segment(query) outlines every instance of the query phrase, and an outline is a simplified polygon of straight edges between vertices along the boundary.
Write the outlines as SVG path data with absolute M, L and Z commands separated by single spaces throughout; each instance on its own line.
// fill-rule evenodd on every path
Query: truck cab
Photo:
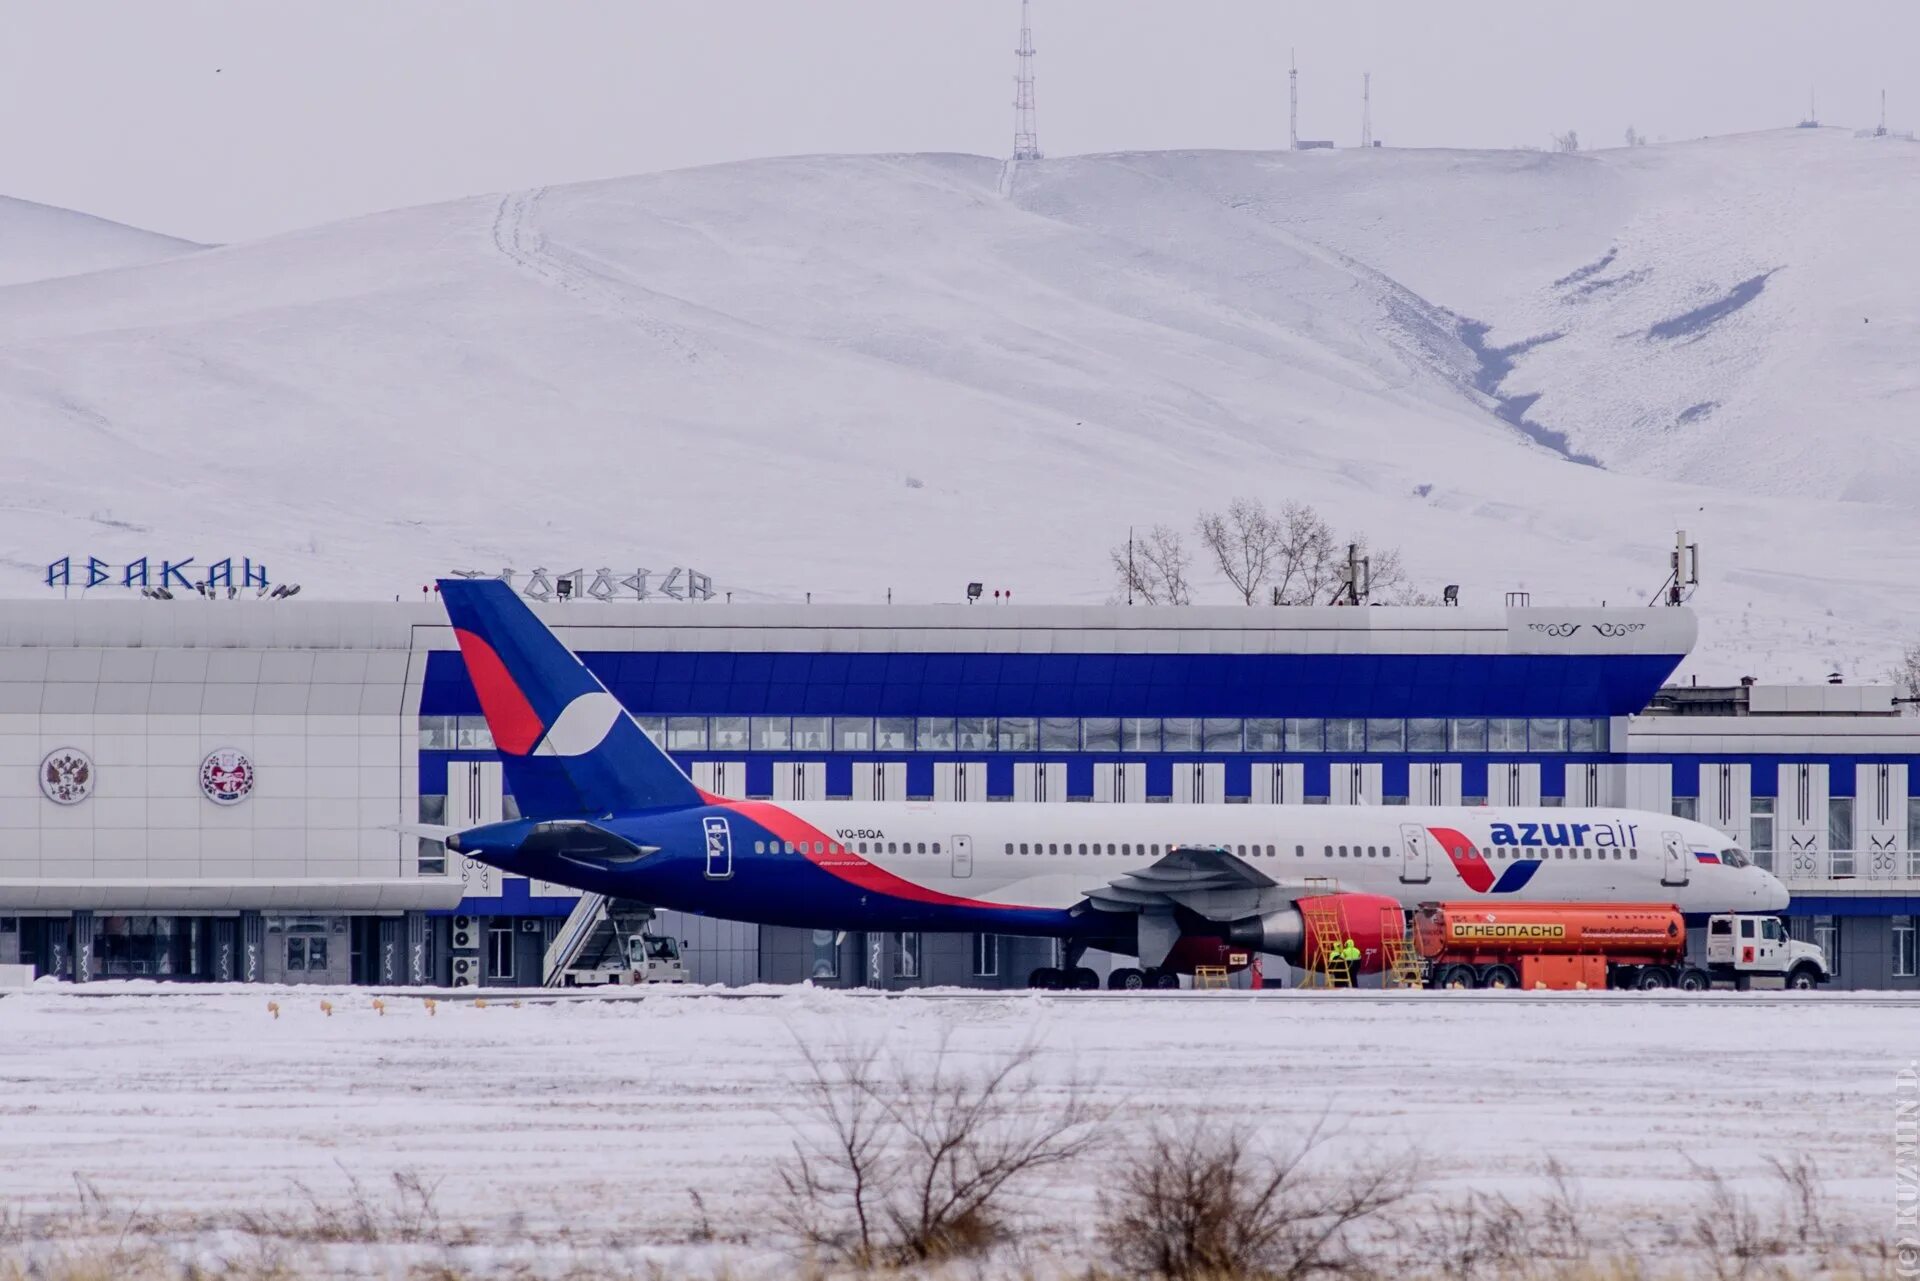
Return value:
M 1832 978 L 1823 953 L 1817 945 L 1791 939 L 1779 917 L 1750 914 L 1720 914 L 1709 917 L 1706 950 L 1707 969 L 1716 980 L 1731 981 L 1744 991 L 1755 977 L 1780 978 L 1787 989 L 1809 990 Z

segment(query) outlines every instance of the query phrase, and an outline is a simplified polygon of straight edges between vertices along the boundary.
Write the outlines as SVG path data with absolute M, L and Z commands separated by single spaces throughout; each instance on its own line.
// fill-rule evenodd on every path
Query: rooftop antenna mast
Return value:
M 1298 150 L 1298 130 L 1297 126 L 1298 104 L 1297 67 L 1294 55 L 1294 50 L 1290 48 L 1289 91 L 1290 106 L 1289 117 L 1289 150 Z
M 1022 0 L 1022 19 L 1020 45 L 1016 50 L 1017 62 L 1015 111 L 1016 115 L 1014 142 L 1012 158 L 1017 161 L 1041 159 L 1043 154 L 1038 147 L 1035 117 L 1034 78 L 1032 62 L 1035 52 L 1032 41 L 1030 19 L 1030 0 Z
M 1884 87 L 1881 93 L 1881 106 L 1879 123 L 1875 133 L 1875 137 L 1886 137 L 1888 132 L 1886 120 L 1886 92 Z
M 1370 107 L 1370 71 L 1363 73 L 1363 113 L 1361 133 L 1361 148 L 1371 148 L 1372 144 L 1371 112 Z

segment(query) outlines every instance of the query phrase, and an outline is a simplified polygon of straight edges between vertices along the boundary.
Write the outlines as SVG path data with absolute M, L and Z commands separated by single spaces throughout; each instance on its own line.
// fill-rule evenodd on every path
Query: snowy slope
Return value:
M 1644 600 L 1660 581 L 1673 528 L 1682 524 L 1708 548 L 1700 670 L 1710 676 L 1878 675 L 1919 615 L 1920 515 L 1804 485 L 1788 505 L 1712 475 L 1696 486 L 1642 476 L 1550 388 L 1531 413 L 1620 469 L 1574 466 L 1497 418 L 1458 326 L 1469 315 L 1505 344 L 1560 304 L 1551 282 L 1600 257 L 1643 213 L 1648 183 L 1682 191 L 1698 174 L 1656 150 L 1589 157 L 1429 152 L 1312 155 L 1173 153 L 1050 160 L 1006 176 L 999 162 L 964 156 L 802 157 L 661 174 L 396 211 L 138 267 L 0 289 L 0 420 L 10 424 L 0 550 L 10 592 L 34 591 L 40 566 L 56 555 L 260 554 L 316 596 L 403 594 L 448 568 L 695 564 L 738 593 L 840 599 L 951 599 L 969 578 L 1014 588 L 1025 601 L 1104 599 L 1106 551 L 1134 524 L 1188 524 L 1195 509 L 1237 493 L 1313 501 L 1340 524 L 1404 546 L 1423 586 L 1459 582 L 1470 600 L 1527 587 L 1537 603 Z M 1811 437 L 1828 458 L 1898 426 L 1838 373 L 1768 411 L 1789 422 L 1766 441 Z M 1654 383 L 1575 366 L 1563 377 L 1595 418 Z M 1604 362 L 1610 330 L 1592 326 L 1520 357 L 1505 393 L 1587 342 Z M 1832 257 L 1794 268 L 1836 298 L 1883 286 Z M 1697 145 L 1752 183 L 1777 139 Z M 1822 179 L 1867 206 L 1884 174 L 1837 160 Z M 1737 319 L 1759 325 L 1782 293 L 1772 287 Z M 1728 224 L 1748 237 L 1766 262 L 1775 228 Z M 1704 342 L 1667 344 L 1717 373 Z M 1818 138 L 1844 159 L 1854 140 Z
M 0 286 L 122 267 L 184 254 L 200 248 L 197 244 L 73 211 L 0 196 Z

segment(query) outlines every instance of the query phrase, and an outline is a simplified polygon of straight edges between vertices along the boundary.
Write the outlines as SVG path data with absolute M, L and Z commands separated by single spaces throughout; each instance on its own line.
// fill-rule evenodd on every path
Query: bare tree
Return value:
M 1273 572 L 1271 603 L 1278 605 L 1304 605 L 1318 603 L 1336 574 L 1335 544 L 1331 528 L 1312 506 L 1291 501 L 1284 507 L 1279 518 L 1280 536 Z
M 1312 1159 L 1328 1137 L 1323 1116 L 1293 1149 L 1274 1156 L 1260 1152 L 1250 1132 L 1241 1127 L 1160 1125 L 1121 1163 L 1104 1205 L 1103 1235 L 1122 1274 L 1188 1281 L 1225 1277 L 1295 1278 L 1356 1270 L 1363 1261 L 1356 1235 L 1362 1224 L 1410 1196 L 1416 1186 L 1412 1159 L 1367 1160 L 1343 1166 L 1336 1175 Z
M 1195 523 L 1202 544 L 1212 553 L 1217 566 L 1246 605 L 1250 605 L 1261 595 L 1273 568 L 1283 538 L 1284 520 L 1276 521 L 1257 499 L 1235 498 L 1224 512 L 1202 512 Z
M 1112 548 L 1110 554 L 1117 583 L 1116 602 L 1134 600 L 1147 604 L 1187 605 L 1191 603 L 1188 575 L 1191 564 L 1191 556 L 1178 532 L 1164 525 L 1157 524 L 1142 537 L 1131 540 L 1131 545 Z
M 1920 641 L 1915 641 L 1904 649 L 1898 662 L 1889 673 L 1889 679 L 1896 686 L 1901 697 L 1909 699 L 1920 699 Z M 1905 705 L 1905 710 L 1911 713 L 1920 712 L 1920 705 L 1910 703 Z
M 800 1045 L 812 1079 L 803 1085 L 809 1122 L 777 1172 L 785 1197 L 778 1215 L 806 1246 L 860 1267 L 898 1267 L 979 1253 L 1006 1236 L 1007 1208 L 1015 1188 L 1037 1173 L 1077 1160 L 1099 1141 L 1104 1116 L 1075 1081 L 1053 1091 L 1037 1072 L 1039 1052 L 1031 1043 L 971 1072 L 956 1063 L 945 1035 L 930 1055 L 852 1049 L 825 1058 Z
M 1553 135 L 1555 150 L 1562 153 L 1577 153 L 1580 149 L 1580 145 L 1576 130 L 1569 129 L 1565 134 L 1557 134 Z

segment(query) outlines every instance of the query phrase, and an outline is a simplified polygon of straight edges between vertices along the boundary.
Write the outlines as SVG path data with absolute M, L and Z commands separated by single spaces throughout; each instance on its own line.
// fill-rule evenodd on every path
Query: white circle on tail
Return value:
M 571 757 L 586 755 L 599 747 L 606 739 L 619 719 L 625 715 L 624 709 L 615 697 L 603 690 L 578 696 L 564 708 L 535 749 L 534 755 Z

